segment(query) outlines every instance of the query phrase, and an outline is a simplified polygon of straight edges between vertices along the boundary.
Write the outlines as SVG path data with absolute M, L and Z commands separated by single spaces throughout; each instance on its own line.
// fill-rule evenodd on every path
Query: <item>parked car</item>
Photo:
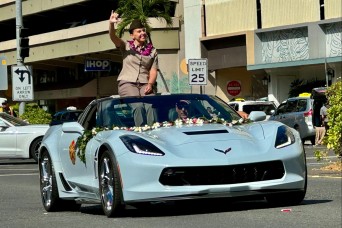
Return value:
M 66 109 L 68 110 L 63 110 L 55 113 L 52 118 L 52 121 L 50 122 L 50 126 L 61 124 L 65 122 L 70 122 L 77 121 L 80 115 L 82 114 L 83 110 L 75 109 Z
M 243 121 L 236 111 L 217 97 L 200 94 L 179 94 L 136 97 L 110 97 L 98 99 L 87 106 L 79 120 L 51 127 L 43 139 L 39 155 L 40 191 L 43 205 L 46 211 L 77 209 L 81 203 L 99 203 L 107 217 L 115 216 L 123 210 L 125 205 L 143 202 L 153 202 L 216 197 L 263 196 L 272 204 L 298 204 L 305 198 L 307 182 L 307 174 L 305 154 L 298 132 L 279 122 L 260 121 L 265 119 L 265 113 L 258 111 L 250 113 L 248 121 Z M 152 108 L 155 122 L 151 126 L 135 127 L 133 107 Z M 217 111 L 217 117 L 211 117 L 207 107 Z M 189 117 L 181 121 L 184 116 L 186 109 Z M 175 110 L 179 118 L 173 119 Z
M 12 116 L 6 113 L 0 113 L 0 158 L 33 158 L 36 162 L 38 159 L 38 149 L 44 135 L 50 126 L 46 124 L 38 125 L 32 125 L 18 118 Z
M 296 97 L 290 98 L 285 101 L 281 104 L 279 106 L 275 112 L 270 118 L 269 120 L 273 120 L 281 122 L 297 130 L 300 134 L 303 143 L 309 139 L 313 146 L 315 143 L 315 135 L 316 137 L 315 127 L 321 124 L 319 111 L 323 104 L 326 100 L 323 90 L 319 88 L 315 88 L 312 93 L 304 93 Z
M 242 111 L 248 114 L 249 114 L 253 111 L 262 111 L 266 113 L 266 120 L 268 120 L 272 114 L 274 114 L 275 111 L 277 107 L 276 106 L 273 101 L 256 101 L 246 100 L 248 101 L 242 100 L 236 100 L 238 101 L 234 101 L 228 102 L 229 105 L 237 111 Z

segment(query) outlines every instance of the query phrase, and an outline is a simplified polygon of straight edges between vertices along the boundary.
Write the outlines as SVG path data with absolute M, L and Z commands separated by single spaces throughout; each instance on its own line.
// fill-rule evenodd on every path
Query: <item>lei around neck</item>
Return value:
M 153 49 L 153 46 L 151 42 L 150 42 L 146 44 L 138 50 L 136 46 L 134 45 L 134 41 L 132 40 L 126 42 L 130 43 L 129 44 L 130 48 L 131 49 L 135 51 L 141 55 L 145 56 L 149 56 L 151 53 Z

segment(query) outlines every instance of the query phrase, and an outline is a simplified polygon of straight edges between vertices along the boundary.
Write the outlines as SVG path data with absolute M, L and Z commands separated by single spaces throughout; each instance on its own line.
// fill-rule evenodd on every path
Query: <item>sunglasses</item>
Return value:
M 187 109 L 189 108 L 189 104 L 185 102 L 178 102 L 180 103 L 176 103 L 177 108 L 180 109 L 184 109 L 182 108 Z

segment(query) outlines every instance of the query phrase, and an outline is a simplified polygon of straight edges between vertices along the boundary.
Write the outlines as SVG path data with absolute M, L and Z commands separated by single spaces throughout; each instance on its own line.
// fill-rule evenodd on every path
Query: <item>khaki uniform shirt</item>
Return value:
M 123 64 L 122 69 L 117 80 L 119 81 L 123 80 L 124 81 L 133 82 L 148 83 L 149 76 L 149 72 L 152 67 L 158 69 L 158 57 L 156 49 L 155 50 L 154 46 L 149 56 L 145 56 L 136 51 L 131 49 L 128 42 L 123 42 L 126 44 L 119 47 L 121 52 L 123 56 Z

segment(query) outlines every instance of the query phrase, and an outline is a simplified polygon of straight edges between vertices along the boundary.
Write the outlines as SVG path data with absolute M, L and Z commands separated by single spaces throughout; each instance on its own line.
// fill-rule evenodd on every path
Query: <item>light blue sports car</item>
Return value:
M 270 203 L 279 204 L 300 204 L 305 197 L 307 185 L 307 174 L 305 152 L 298 132 L 279 122 L 271 121 L 263 121 L 267 116 L 262 112 L 251 112 L 248 119 L 244 119 L 228 105 L 217 97 L 199 94 L 181 94 L 173 95 L 162 95 L 139 97 L 108 97 L 92 101 L 86 108 L 78 122 L 65 123 L 51 127 L 45 135 L 39 150 L 40 190 L 44 208 L 49 211 L 76 209 L 83 203 L 101 203 L 104 213 L 109 217 L 115 216 L 121 213 L 126 205 L 144 202 L 158 202 L 217 197 L 262 196 Z

